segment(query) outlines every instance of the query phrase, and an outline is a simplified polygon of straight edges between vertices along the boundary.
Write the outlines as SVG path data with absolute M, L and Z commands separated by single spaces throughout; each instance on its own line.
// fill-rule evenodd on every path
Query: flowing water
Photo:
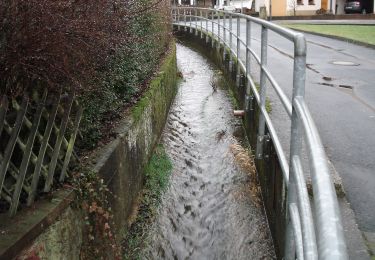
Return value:
M 162 143 L 173 164 L 173 170 L 170 180 L 170 185 L 164 196 L 158 213 L 147 240 L 146 247 L 141 254 L 146 258 L 156 259 L 271 259 L 275 257 L 271 237 L 263 211 L 263 207 L 256 202 L 256 198 L 251 190 L 253 180 L 250 174 L 241 168 L 233 153 L 233 147 L 238 147 L 242 130 L 240 120 L 233 117 L 233 108 L 227 90 L 217 87 L 218 82 L 212 78 L 220 78 L 219 71 L 197 52 L 178 43 L 177 48 L 177 57 L 179 69 L 183 75 L 175 101 L 172 107 L 162 139 Z

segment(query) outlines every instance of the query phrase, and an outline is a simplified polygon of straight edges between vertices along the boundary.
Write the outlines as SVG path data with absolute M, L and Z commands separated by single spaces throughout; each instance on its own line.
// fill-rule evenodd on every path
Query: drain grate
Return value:
M 360 64 L 348 61 L 332 61 L 331 63 L 335 65 L 348 66 L 359 66 Z

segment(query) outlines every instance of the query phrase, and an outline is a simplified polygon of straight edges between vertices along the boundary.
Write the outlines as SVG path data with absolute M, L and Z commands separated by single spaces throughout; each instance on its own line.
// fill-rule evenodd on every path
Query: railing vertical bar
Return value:
M 214 11 L 211 11 L 211 45 L 213 49 L 214 46 Z
M 232 32 L 232 26 L 233 26 L 232 22 L 233 24 L 232 19 L 232 14 L 230 14 L 229 17 L 229 46 L 231 51 L 233 48 Z M 232 56 L 231 52 L 229 53 L 230 57 Z
M 295 174 L 294 178 L 296 183 L 296 187 L 298 206 L 301 218 L 301 223 L 303 240 L 304 254 L 304 259 L 309 260 L 317 260 L 318 258 L 316 240 L 313 218 L 307 188 L 301 163 L 297 155 L 292 158 L 292 166 L 293 170 L 292 173 Z
M 250 19 L 247 19 L 246 22 L 246 73 L 247 77 L 248 77 L 252 76 L 250 74 L 251 58 L 251 54 L 250 50 L 251 46 L 251 23 Z
M 217 19 L 217 25 L 218 35 L 217 33 L 218 37 L 217 36 L 218 43 L 217 47 L 219 50 L 220 46 L 220 36 L 221 38 L 220 33 L 220 11 L 216 11 Z
M 241 45 L 240 38 L 240 21 L 241 23 L 240 17 L 237 17 L 237 37 L 236 35 L 237 41 L 237 57 L 239 60 L 240 56 L 240 49 Z
M 208 23 L 208 12 L 209 12 L 207 9 L 206 14 L 206 43 L 208 43 L 209 39 L 208 30 L 209 32 Z
M 203 18 L 202 14 L 202 10 L 199 10 L 200 16 L 200 36 L 201 40 L 203 37 L 203 19 L 201 18 Z
M 236 29 L 237 33 L 236 32 L 237 44 L 236 48 L 237 62 L 237 66 L 236 79 L 236 83 L 237 87 L 240 87 L 240 74 L 241 70 L 239 62 L 240 60 L 241 40 L 240 42 L 240 38 L 241 34 L 240 30 L 241 26 L 240 27 L 241 21 L 240 17 L 237 17 L 237 25 Z
M 10 212 L 10 216 L 14 216 L 16 214 L 18 206 L 23 183 L 25 178 L 31 155 L 33 146 L 40 121 L 43 109 L 47 95 L 47 91 L 44 91 L 42 98 L 39 103 L 35 112 L 34 118 L 32 124 L 32 128 L 31 128 L 25 150 L 23 156 L 16 184 L 14 190 L 13 194 L 12 201 L 9 211 Z
M 265 108 L 266 98 L 266 73 L 265 75 L 264 69 L 267 65 L 267 56 L 268 34 L 268 29 L 264 26 L 262 26 L 261 33 L 261 59 L 260 82 L 260 102 L 259 106 L 262 108 Z M 258 159 L 262 159 L 263 155 L 263 143 L 265 132 L 265 118 L 262 112 L 261 114 L 260 112 L 259 117 L 258 134 L 256 148 L 256 158 Z
M 300 217 L 297 205 L 293 203 L 289 205 L 289 210 L 291 218 L 291 222 L 293 223 L 293 232 L 295 244 L 296 252 L 296 259 L 301 260 L 305 259 L 304 258 L 304 252 L 302 238 L 302 232 L 301 228 Z
M 60 182 L 64 181 L 71 156 L 73 151 L 74 145 L 80 122 L 83 110 L 81 106 L 78 110 L 73 127 L 73 129 L 74 129 L 70 139 L 66 154 L 63 165 L 59 180 Z
M 180 31 L 180 9 L 176 8 L 176 22 L 178 22 L 178 31 Z M 173 24 L 172 26 L 172 31 L 173 29 Z
M 226 24 L 226 13 L 223 13 L 223 40 L 225 45 L 226 43 L 226 31 L 227 33 Z M 224 50 L 225 52 L 225 47 Z
M 297 175 L 292 171 L 296 170 L 292 167 L 292 159 L 296 156 L 299 158 L 301 152 L 302 144 L 302 127 L 300 118 L 299 118 L 294 106 L 292 108 L 291 124 L 290 151 L 290 168 L 289 170 L 290 174 L 288 187 L 287 202 L 287 207 L 293 203 L 297 203 L 297 195 L 296 193 L 297 189 L 297 185 L 295 177 Z M 305 74 L 306 52 L 306 43 L 303 38 L 303 42 L 295 43 L 294 50 L 294 55 L 293 82 L 293 94 L 292 101 L 297 97 L 304 97 L 305 91 Z M 285 260 L 294 259 L 296 253 L 291 250 L 292 246 L 289 242 L 293 234 L 293 229 L 289 214 L 287 214 L 286 219 L 286 225 L 287 227 L 286 232 L 285 255 L 286 253 Z
M 54 99 L 53 107 L 52 108 L 49 114 L 49 117 L 45 129 L 40 149 L 38 155 L 33 174 L 33 177 L 31 183 L 30 191 L 28 195 L 27 204 L 29 207 L 33 202 L 35 197 L 38 184 L 41 170 L 42 169 L 44 157 L 48 146 L 49 146 L 49 141 L 53 126 L 54 121 L 56 117 L 58 106 L 60 99 L 60 94 L 58 94 Z
M 189 15 L 189 25 L 190 23 L 189 29 L 190 33 L 192 33 L 192 29 L 193 31 L 192 26 L 192 13 L 191 9 L 188 9 Z
M 198 10 L 196 9 L 194 9 L 194 14 L 195 18 L 194 16 L 195 24 L 195 34 L 197 37 L 198 33 Z
M 187 24 L 186 13 L 186 9 L 183 9 L 184 21 L 184 31 L 187 31 Z
M 245 73 L 247 81 L 246 91 L 245 102 L 245 110 L 248 111 L 253 108 L 252 107 L 253 97 L 251 97 L 251 84 L 250 63 L 251 55 L 250 51 L 251 43 L 251 23 L 250 19 L 246 19 L 246 52 Z
M 22 101 L 21 108 L 18 112 L 17 115 L 16 119 L 10 138 L 6 147 L 5 150 L 1 166 L 0 167 L 0 191 L 2 190 L 3 184 L 5 179 L 6 173 L 8 169 L 10 161 L 19 133 L 22 126 L 28 105 L 28 101 L 27 94 L 25 94 Z
M 69 117 L 71 108 L 73 103 L 74 95 L 73 91 L 69 96 L 66 109 L 60 125 L 59 134 L 56 141 L 52 157 L 49 166 L 48 176 L 47 177 L 44 188 L 44 192 L 49 192 L 50 189 L 53 182 L 53 179 L 56 166 L 61 147 L 62 142 L 68 122 Z

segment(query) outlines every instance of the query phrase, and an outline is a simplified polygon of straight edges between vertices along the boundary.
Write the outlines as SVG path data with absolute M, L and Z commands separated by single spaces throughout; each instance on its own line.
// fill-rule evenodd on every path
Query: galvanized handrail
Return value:
M 192 33 L 194 29 L 197 36 L 199 31 L 201 39 L 205 37 L 207 43 L 212 37 L 212 48 L 216 40 L 218 49 L 224 46 L 224 54 L 229 48 L 230 66 L 234 65 L 232 60 L 237 59 L 237 80 L 239 80 L 241 69 L 245 74 L 247 82 L 245 100 L 255 99 L 260 107 L 258 135 L 257 139 L 256 156 L 260 160 L 263 155 L 263 143 L 266 136 L 265 131 L 266 125 L 275 148 L 283 175 L 284 182 L 288 190 L 287 197 L 287 227 L 285 243 L 285 259 L 334 259 L 348 259 L 337 198 L 331 179 L 326 155 L 316 127 L 304 99 L 306 67 L 306 43 L 304 35 L 260 19 L 245 15 L 219 10 L 191 7 L 174 7 L 172 11 L 173 23 L 179 30 L 188 30 Z M 291 41 L 294 45 L 293 92 L 292 101 L 287 97 L 272 74 L 267 64 L 268 29 Z M 266 99 L 267 79 L 275 90 L 288 115 L 291 119 L 291 137 L 288 164 L 286 153 L 283 149 L 276 130 L 266 109 Z M 310 165 L 309 169 L 312 179 L 314 207 L 314 215 L 312 212 L 301 161 L 302 140 L 305 142 L 309 156 Z M 261 26 L 261 57 L 259 57 L 251 47 L 251 34 L 252 22 Z M 250 74 L 250 61 L 252 55 L 260 66 L 260 91 L 258 92 L 256 85 Z M 242 39 L 240 33 L 241 21 L 245 21 L 246 31 L 246 40 Z M 245 61 L 240 58 L 241 47 L 246 50 Z M 236 19 L 236 31 L 233 30 L 233 19 Z M 244 105 L 248 111 L 248 102 Z M 235 37 L 236 46 L 232 45 Z M 229 33 L 229 40 L 226 38 Z M 229 26 L 226 25 L 228 19 Z

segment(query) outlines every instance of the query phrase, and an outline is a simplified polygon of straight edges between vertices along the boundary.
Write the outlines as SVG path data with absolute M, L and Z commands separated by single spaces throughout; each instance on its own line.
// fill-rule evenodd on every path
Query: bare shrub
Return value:
M 107 70 L 113 57 L 119 53 L 129 49 L 134 42 L 146 40 L 129 31 L 131 20 L 159 5 L 162 1 L 151 2 L 147 1 L 91 0 L 62 0 L 58 1 L 40 0 L 0 0 L 0 58 L 1 92 L 16 95 L 35 82 L 41 82 L 54 90 L 68 85 L 73 86 L 80 91 L 87 91 L 98 85 L 98 80 L 102 76 L 102 72 Z

